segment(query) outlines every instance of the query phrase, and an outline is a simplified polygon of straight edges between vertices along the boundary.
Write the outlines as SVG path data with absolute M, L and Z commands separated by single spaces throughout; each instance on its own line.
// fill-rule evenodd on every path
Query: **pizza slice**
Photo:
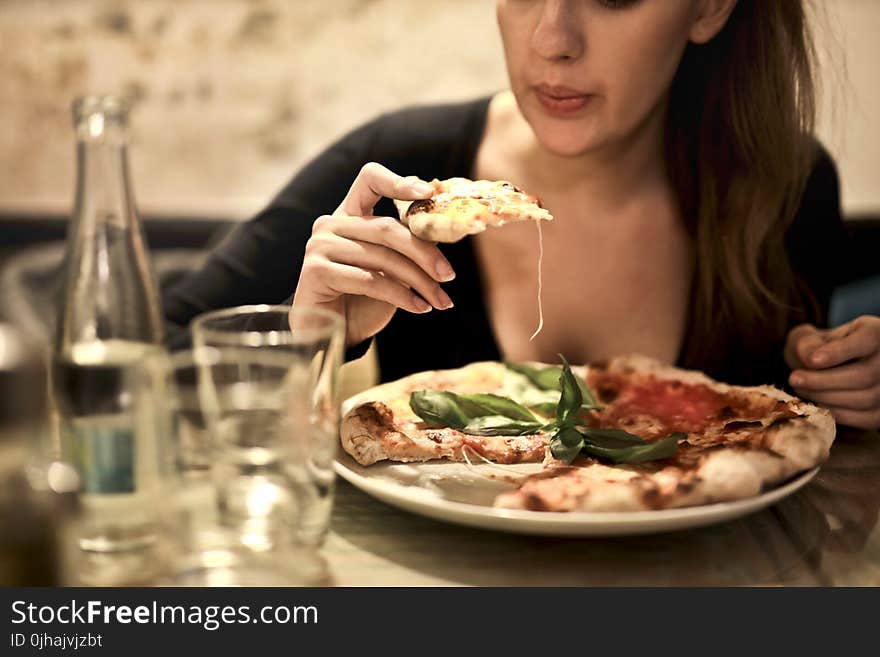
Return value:
M 434 242 L 455 242 L 468 235 L 484 232 L 486 228 L 511 222 L 553 220 L 552 215 L 541 206 L 537 198 L 526 193 L 508 181 L 473 180 L 457 177 L 444 180 L 432 180 L 435 192 L 431 198 L 414 201 L 395 201 L 401 220 L 417 237 Z
M 470 448 L 473 452 L 498 463 L 541 462 L 545 457 L 549 438 L 543 434 L 508 436 L 477 436 L 447 427 L 430 427 L 415 413 L 410 404 L 412 393 L 422 390 L 444 390 L 462 394 L 505 394 L 507 371 L 503 363 L 481 362 L 453 370 L 423 372 L 367 390 L 348 402 L 351 409 L 343 418 L 341 428 L 342 447 L 361 465 L 370 465 L 379 461 L 415 462 L 442 459 L 457 461 L 468 460 L 463 450 Z

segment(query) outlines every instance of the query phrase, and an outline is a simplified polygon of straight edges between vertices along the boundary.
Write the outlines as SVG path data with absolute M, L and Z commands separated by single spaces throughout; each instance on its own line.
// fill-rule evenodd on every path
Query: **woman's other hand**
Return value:
M 788 333 L 785 350 L 785 360 L 793 370 L 788 381 L 798 395 L 828 408 L 839 423 L 859 428 L 872 429 L 880 427 L 880 317 L 865 315 L 833 329 L 823 330 L 807 324 L 798 325 Z
M 452 307 L 452 303 L 439 284 L 455 278 L 451 266 L 436 245 L 416 237 L 397 219 L 372 215 L 375 204 L 383 197 L 401 200 L 415 200 L 431 197 L 433 187 L 413 176 L 405 178 L 372 161 L 363 167 L 334 215 L 321 216 L 314 222 L 311 236 L 306 246 L 303 265 L 293 301 L 294 306 L 308 305 L 326 308 L 341 313 L 346 319 L 346 345 L 353 345 L 373 336 L 386 326 L 398 308 L 414 313 L 426 313 L 434 308 L 442 310 Z

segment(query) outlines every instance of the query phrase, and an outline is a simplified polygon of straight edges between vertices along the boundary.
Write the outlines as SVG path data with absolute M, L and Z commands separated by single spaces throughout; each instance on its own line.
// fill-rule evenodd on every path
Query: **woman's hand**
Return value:
M 788 333 L 785 350 L 785 360 L 793 370 L 788 381 L 798 395 L 827 407 L 839 423 L 859 428 L 871 429 L 880 427 L 880 317 L 866 315 L 833 329 L 823 330 L 807 324 L 798 325 Z
M 323 307 L 341 313 L 346 319 L 346 344 L 351 345 L 373 336 L 386 326 L 398 308 L 420 314 L 429 312 L 432 308 L 447 309 L 454 305 L 438 283 L 454 279 L 454 271 L 436 245 L 417 238 L 395 218 L 372 216 L 373 207 L 383 197 L 405 200 L 425 199 L 434 192 L 431 186 L 415 177 L 403 178 L 379 164 L 372 162 L 364 165 L 341 204 L 332 215 L 319 217 L 313 224 L 312 234 L 306 246 L 303 266 L 292 304 Z

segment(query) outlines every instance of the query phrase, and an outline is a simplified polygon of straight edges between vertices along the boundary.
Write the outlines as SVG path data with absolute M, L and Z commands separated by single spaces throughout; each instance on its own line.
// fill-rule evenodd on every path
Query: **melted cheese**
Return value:
M 542 274 L 543 252 L 543 236 L 542 234 L 541 221 L 535 222 L 538 232 L 538 238 L 539 252 L 537 278 L 538 278 L 537 301 L 539 320 L 537 328 L 530 338 L 531 342 L 539 334 L 543 327 L 544 322 L 542 302 Z

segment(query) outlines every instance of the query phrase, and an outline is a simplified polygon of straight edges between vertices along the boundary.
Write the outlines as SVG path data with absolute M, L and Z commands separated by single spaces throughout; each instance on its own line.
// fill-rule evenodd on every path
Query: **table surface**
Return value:
M 880 433 L 840 431 L 828 460 L 808 485 L 768 509 L 731 521 L 695 529 L 641 536 L 598 538 L 567 538 L 515 535 L 457 526 L 401 511 L 368 496 L 344 480 L 338 482 L 330 535 L 321 551 L 329 574 L 326 584 L 342 586 L 646 586 L 880 586 Z

